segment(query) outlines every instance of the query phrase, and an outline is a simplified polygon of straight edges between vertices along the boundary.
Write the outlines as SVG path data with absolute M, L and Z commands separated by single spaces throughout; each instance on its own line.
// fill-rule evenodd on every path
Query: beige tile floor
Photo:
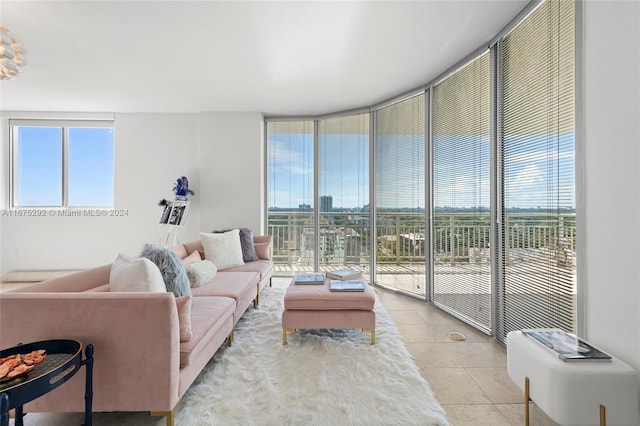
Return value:
M 452 426 L 477 426 L 524 425 L 524 394 L 508 376 L 506 368 L 506 350 L 492 338 L 478 331 L 427 303 L 378 288 L 376 291 L 382 303 L 393 319 L 400 332 L 403 341 L 425 378 L 430 384 L 435 396 L 445 410 Z M 531 402 L 530 407 L 531 415 L 530 426 L 557 425 Z M 467 337 L 466 341 L 452 341 L 447 334 L 452 331 L 461 333 Z

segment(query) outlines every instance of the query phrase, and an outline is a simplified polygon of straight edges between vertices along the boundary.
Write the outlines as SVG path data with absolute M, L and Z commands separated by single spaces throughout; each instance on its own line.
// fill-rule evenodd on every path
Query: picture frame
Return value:
M 189 202 L 182 200 L 176 200 L 171 203 L 171 208 L 167 224 L 177 226 L 181 226 L 186 216 L 186 211 L 188 207 Z
M 166 224 L 168 223 L 172 208 L 172 203 L 170 202 L 165 205 L 164 206 L 159 223 L 162 224 Z
M 186 218 L 189 205 L 189 202 L 185 200 L 179 200 L 177 199 L 171 202 L 167 202 L 164 206 L 159 222 L 162 225 L 183 226 L 184 222 Z

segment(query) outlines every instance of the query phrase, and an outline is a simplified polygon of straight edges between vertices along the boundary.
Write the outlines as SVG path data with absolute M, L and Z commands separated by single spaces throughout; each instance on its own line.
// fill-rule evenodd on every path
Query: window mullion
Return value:
M 69 150 L 69 127 L 63 127 L 62 138 L 62 179 L 62 207 L 68 207 L 69 198 L 68 183 L 68 172 L 69 174 L 68 166 L 69 160 L 68 156 Z
M 17 193 L 18 185 L 18 178 L 19 180 L 18 170 L 16 166 L 18 159 L 18 133 L 14 126 L 10 124 L 9 128 L 10 134 L 10 159 L 11 159 L 9 167 L 10 175 L 10 183 L 11 181 L 9 199 L 10 203 L 9 205 L 13 208 L 18 205 Z

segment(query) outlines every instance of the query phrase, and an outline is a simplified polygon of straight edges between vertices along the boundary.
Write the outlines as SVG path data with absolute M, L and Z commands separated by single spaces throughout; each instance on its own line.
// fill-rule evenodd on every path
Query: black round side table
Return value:
M 46 353 L 46 359 L 25 375 L 0 383 L 0 426 L 9 426 L 9 410 L 15 409 L 15 426 L 23 426 L 23 405 L 45 394 L 58 387 L 75 375 L 82 366 L 86 366 L 85 397 L 85 417 L 84 426 L 92 426 L 92 401 L 93 347 L 90 343 L 85 349 L 85 359 L 82 361 L 82 343 L 75 340 L 48 340 L 23 344 L 0 351 L 0 358 L 18 354 L 26 354 L 36 350 L 44 349 Z

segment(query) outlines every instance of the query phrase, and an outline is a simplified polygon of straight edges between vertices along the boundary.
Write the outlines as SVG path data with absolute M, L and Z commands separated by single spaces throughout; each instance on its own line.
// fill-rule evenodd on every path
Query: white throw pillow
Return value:
M 234 229 L 224 233 L 201 233 L 201 239 L 204 249 L 205 255 L 205 259 L 212 261 L 216 266 L 218 270 L 222 270 L 228 268 L 244 264 L 242 250 L 239 235 L 239 229 Z
M 110 274 L 110 291 L 115 292 L 167 292 L 166 287 L 161 273 L 159 269 L 151 260 L 145 258 L 129 257 L 120 253 L 116 260 L 113 262 Z
M 187 276 L 189 280 L 191 288 L 196 288 L 201 286 L 207 283 L 215 278 L 217 274 L 217 269 L 216 265 L 212 262 L 208 260 L 204 260 L 186 265 L 185 267 Z

